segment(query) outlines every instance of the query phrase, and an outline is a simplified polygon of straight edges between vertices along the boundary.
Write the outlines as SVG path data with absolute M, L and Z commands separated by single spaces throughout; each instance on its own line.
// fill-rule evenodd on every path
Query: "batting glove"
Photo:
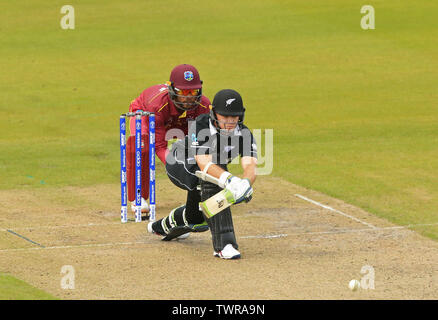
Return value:
M 235 176 L 233 180 L 232 178 L 226 186 L 226 190 L 227 189 L 232 193 L 234 198 L 236 202 L 234 203 L 236 204 L 240 203 L 244 201 L 248 202 L 251 200 L 253 191 L 248 179 L 241 179 L 236 177 Z
M 243 193 L 237 200 L 236 198 L 236 204 L 240 203 L 244 201 L 247 203 L 252 199 L 253 190 L 250 184 L 250 180 L 245 178 L 240 181 L 240 190 L 244 192 Z

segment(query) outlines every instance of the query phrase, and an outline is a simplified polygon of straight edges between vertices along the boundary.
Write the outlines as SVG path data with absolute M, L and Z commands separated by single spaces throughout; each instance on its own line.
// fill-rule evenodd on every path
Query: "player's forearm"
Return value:
M 251 185 L 253 185 L 256 179 L 256 168 L 251 166 L 252 167 L 247 167 L 244 169 L 243 178 L 249 179 Z
M 243 170 L 243 178 L 248 178 L 252 186 L 256 179 L 256 173 L 257 159 L 252 157 L 242 157 L 241 159 L 241 163 Z
M 207 173 L 212 176 L 216 178 L 220 178 L 220 176 L 226 171 L 219 166 L 215 164 L 211 163 L 212 159 L 212 157 L 208 155 L 203 155 L 201 156 L 195 156 L 195 158 L 199 167 L 202 172 L 203 170 L 207 169 L 205 173 Z

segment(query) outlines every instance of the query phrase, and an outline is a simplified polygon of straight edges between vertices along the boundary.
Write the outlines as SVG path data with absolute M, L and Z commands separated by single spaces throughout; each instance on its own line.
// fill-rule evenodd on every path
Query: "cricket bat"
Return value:
M 200 203 L 201 209 L 205 215 L 208 219 L 227 208 L 236 202 L 232 193 L 228 189 L 224 189 L 208 199 Z
M 235 203 L 234 197 L 230 191 L 226 189 L 224 189 L 205 201 L 200 203 L 201 210 L 202 210 L 207 218 L 210 218 Z M 206 173 L 200 171 L 196 171 L 196 176 L 205 181 L 213 183 L 223 188 L 224 186 L 220 184 L 219 179 L 216 178 Z

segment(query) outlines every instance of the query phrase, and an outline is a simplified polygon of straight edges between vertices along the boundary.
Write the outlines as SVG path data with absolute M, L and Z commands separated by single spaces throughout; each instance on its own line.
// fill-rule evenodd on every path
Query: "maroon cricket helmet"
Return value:
M 172 71 L 169 79 L 172 84 L 174 88 L 183 89 L 202 89 L 202 82 L 200 78 L 199 74 L 197 70 L 194 66 L 187 64 L 182 64 L 175 67 Z
M 200 78 L 199 74 L 197 70 L 194 66 L 187 64 L 182 64 L 175 67 L 172 71 L 170 77 L 169 82 L 167 82 L 169 92 L 169 96 L 171 100 L 178 109 L 185 111 L 196 109 L 199 105 L 202 97 L 202 82 Z M 192 90 L 195 92 L 185 94 L 183 90 Z

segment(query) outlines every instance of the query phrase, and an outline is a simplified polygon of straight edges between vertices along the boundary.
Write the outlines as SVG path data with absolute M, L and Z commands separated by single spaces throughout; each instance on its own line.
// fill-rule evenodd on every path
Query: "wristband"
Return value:
M 206 177 L 208 169 L 213 163 L 211 161 L 207 163 L 207 164 L 201 172 L 200 170 L 201 176 L 200 178 L 203 180 L 206 180 Z
M 209 163 L 208 161 L 208 163 L 204 168 L 202 171 L 204 175 L 205 177 L 205 175 L 208 171 L 208 168 L 214 163 L 210 161 Z

